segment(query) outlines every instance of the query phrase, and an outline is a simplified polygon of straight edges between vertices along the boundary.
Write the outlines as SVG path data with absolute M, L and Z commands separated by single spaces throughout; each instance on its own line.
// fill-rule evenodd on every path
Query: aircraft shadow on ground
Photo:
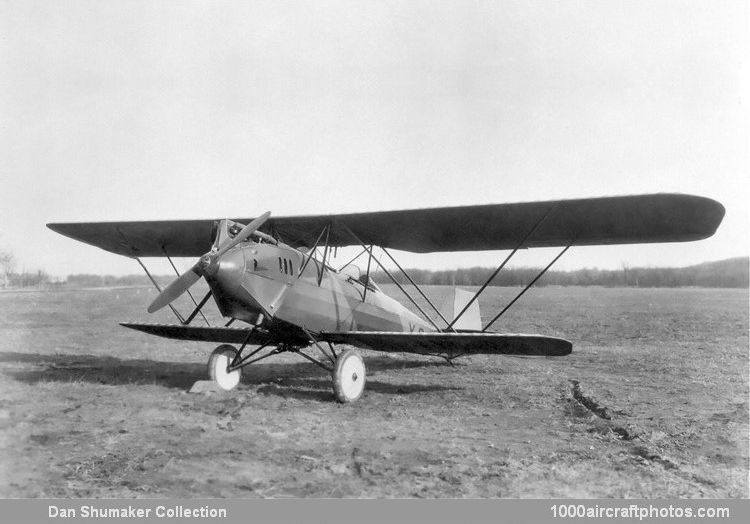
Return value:
M 334 398 L 330 378 L 303 379 L 297 378 L 290 378 L 257 387 L 256 392 L 265 395 L 272 395 L 303 400 L 330 400 Z M 399 395 L 457 390 L 463 388 L 435 385 L 411 384 L 395 384 L 367 379 L 366 391 L 371 392 L 392 395 Z
M 206 364 L 156 361 L 144 359 L 121 359 L 109 356 L 64 354 L 46 355 L 12 352 L 0 352 L 0 373 L 22 382 L 32 384 L 40 382 L 83 382 L 107 385 L 155 385 L 186 390 L 196 381 L 208 379 Z M 305 399 L 331 399 L 331 380 L 327 372 L 308 362 L 295 363 L 263 363 L 253 364 L 243 369 L 243 384 L 257 386 L 258 393 Z M 444 367 L 445 363 L 426 360 L 398 360 L 385 357 L 366 358 L 368 373 L 405 370 L 417 368 Z M 391 384 L 368 379 L 366 388 L 370 391 L 387 394 L 400 394 L 457 389 L 443 386 L 412 384 Z M 21 369 L 2 364 L 28 364 Z

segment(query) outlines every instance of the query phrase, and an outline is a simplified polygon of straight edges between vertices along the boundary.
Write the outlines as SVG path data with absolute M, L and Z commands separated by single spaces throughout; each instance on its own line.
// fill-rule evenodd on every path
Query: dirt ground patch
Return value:
M 497 325 L 496 330 L 561 336 L 574 341 L 574 354 L 559 358 L 469 357 L 456 362 L 455 368 L 438 359 L 364 352 L 368 373 L 367 389 L 361 401 L 348 406 L 335 403 L 328 374 L 290 354 L 246 368 L 240 388 L 227 394 L 186 394 L 194 381 L 206 378 L 205 362 L 212 344 L 163 340 L 120 328 L 116 322 L 130 320 L 168 321 L 168 316 L 149 318 L 144 310 L 154 294 L 145 288 L 0 294 L 0 497 L 748 497 L 748 290 L 676 289 L 540 288 L 528 294 Z M 480 305 L 487 319 L 519 290 L 492 288 Z M 438 298 L 445 290 L 433 287 L 428 293 Z

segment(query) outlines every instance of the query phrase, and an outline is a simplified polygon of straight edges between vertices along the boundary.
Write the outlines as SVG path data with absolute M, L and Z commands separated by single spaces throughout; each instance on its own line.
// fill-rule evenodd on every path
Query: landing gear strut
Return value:
M 249 359 L 266 346 L 262 346 L 243 358 L 242 352 L 228 344 L 222 344 L 215 348 L 208 359 L 208 370 L 210 378 L 223 390 L 228 391 L 235 389 L 239 385 L 241 378 L 241 368 L 251 363 L 285 351 L 295 352 L 328 371 L 332 374 L 334 394 L 337 400 L 343 403 L 350 403 L 359 399 L 363 394 L 366 382 L 366 370 L 364 362 L 360 354 L 354 349 L 349 349 L 337 355 L 331 347 L 332 356 L 325 352 L 333 367 L 310 356 L 297 349 L 280 346 L 261 356 L 251 360 Z
M 366 370 L 364 362 L 362 358 L 356 350 L 348 349 L 339 355 L 335 363 L 335 367 L 332 374 L 333 378 L 334 391 L 337 399 L 343 403 L 348 403 L 353 402 L 359 399 L 363 393 L 366 381 Z

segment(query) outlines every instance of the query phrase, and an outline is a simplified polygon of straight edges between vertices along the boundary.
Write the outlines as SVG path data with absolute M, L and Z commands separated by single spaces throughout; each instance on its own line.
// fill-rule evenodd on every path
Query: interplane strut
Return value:
M 404 294 L 420 312 L 423 316 L 437 331 L 442 331 L 432 319 L 419 305 L 403 287 L 396 280 L 387 268 L 376 258 L 374 260 L 392 281 Z M 343 223 L 343 226 L 349 234 L 367 250 L 371 258 L 374 258 L 372 255 L 372 249 L 367 247 L 364 243 L 362 243 L 354 232 Z
M 496 321 L 519 299 L 525 294 L 527 290 L 531 288 L 551 267 L 573 244 L 575 239 L 567 245 L 564 248 L 536 277 L 506 306 L 482 329 L 482 332 L 486 332 L 489 327 Z
M 187 293 L 196 307 L 196 312 L 199 312 L 206 324 L 206 325 L 210 326 L 209 322 L 203 313 L 201 309 L 202 306 L 205 302 L 202 303 L 200 308 L 197 302 L 190 290 L 188 288 Z M 179 278 L 180 274 L 164 246 L 161 247 L 166 257 L 174 271 Z M 189 324 L 193 317 L 191 316 L 188 320 L 183 323 Z
M 448 328 L 451 328 L 463 315 L 492 281 L 519 249 L 521 249 L 531 236 L 541 225 L 543 223 L 556 207 L 557 206 L 551 206 L 544 214 L 532 227 L 510 253 L 490 276 L 449 325 Z

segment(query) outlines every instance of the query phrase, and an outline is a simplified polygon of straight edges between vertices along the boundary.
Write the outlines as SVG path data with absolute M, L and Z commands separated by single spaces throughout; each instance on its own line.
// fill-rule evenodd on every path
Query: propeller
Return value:
M 193 266 L 164 288 L 147 309 L 150 314 L 157 311 L 172 302 L 184 293 L 212 268 L 224 254 L 251 236 L 259 227 L 263 225 L 272 213 L 268 211 L 249 223 L 233 238 L 227 238 L 223 242 L 201 257 Z

